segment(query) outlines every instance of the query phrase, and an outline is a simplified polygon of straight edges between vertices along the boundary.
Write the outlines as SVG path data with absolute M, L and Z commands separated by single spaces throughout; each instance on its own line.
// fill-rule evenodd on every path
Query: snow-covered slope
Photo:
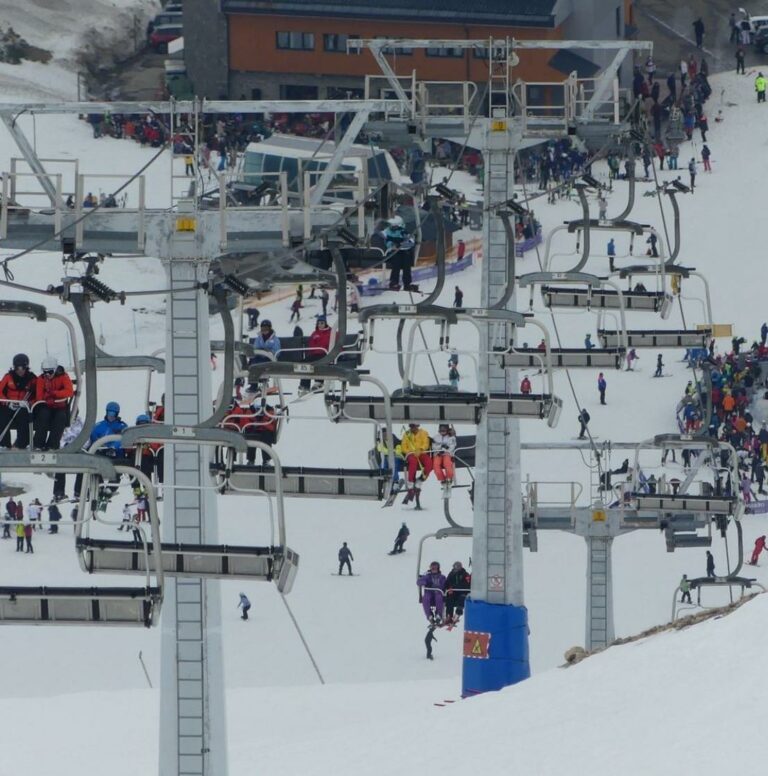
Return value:
M 482 750 L 489 773 L 681 773 L 695 761 L 697 774 L 717 773 L 742 750 L 760 706 L 742 691 L 760 663 L 752 645 L 761 642 L 765 602 L 752 603 L 727 620 L 610 651 L 569 671 L 553 670 L 567 647 L 583 642 L 585 546 L 578 538 L 557 534 L 540 536 L 540 552 L 524 556 L 534 680 L 493 697 L 475 699 L 447 709 L 431 707 L 432 701 L 459 696 L 461 631 L 440 634 L 434 664 L 423 658 L 424 623 L 414 584 L 418 538 L 444 524 L 439 496 L 433 482 L 424 491 L 425 512 L 413 514 L 357 502 L 292 500 L 287 505 L 289 544 L 302 554 L 302 566 L 290 603 L 328 685 L 320 687 L 282 603 L 270 585 L 245 586 L 254 606 L 250 623 L 237 619 L 237 585 L 221 583 L 233 776 L 252 772 L 253 763 L 268 763 L 288 774 L 354 774 L 417 773 L 429 767 L 475 769 Z M 6 670 L 0 683 L 0 705 L 6 719 L 37 719 L 53 738 L 49 751 L 43 753 L 35 727 L 0 727 L 0 776 L 73 774 L 83 769 L 83 736 L 98 740 L 88 751 L 114 775 L 155 769 L 156 703 L 137 658 L 140 649 L 155 685 L 159 669 L 159 632 L 131 630 L 8 628 L 3 630 L 4 653 L 18 661 L 18 670 Z M 712 283 L 715 319 L 750 337 L 762 322 L 761 183 L 768 173 L 763 107 L 754 105 L 751 79 L 725 75 L 713 80 L 734 106 L 723 104 L 725 121 L 710 132 L 714 173 L 700 176 L 695 195 L 683 197 L 683 264 L 697 266 Z M 608 407 L 599 407 L 594 372 L 572 373 L 576 393 L 592 415 L 592 431 L 603 439 L 639 440 L 673 428 L 673 410 L 688 376 L 678 350 L 664 353 L 671 378 L 651 380 L 653 352 L 641 353 L 640 372 L 608 374 Z M 622 636 L 669 619 L 671 596 L 681 574 L 703 571 L 703 551 L 665 552 L 663 539 L 654 532 L 640 532 L 617 539 L 614 549 L 616 627 Z M 44 156 L 80 158 L 82 172 L 130 174 L 153 153 L 124 140 L 91 140 L 88 126 L 72 117 L 20 118 Z M 318 400 L 295 405 L 278 451 L 285 463 L 333 462 L 362 465 L 371 442 L 370 428 L 330 426 Z M 142 297 L 140 303 L 97 305 L 93 316 L 108 353 L 148 353 L 164 346 L 162 297 Z M 82 583 L 67 527 L 58 536 L 38 535 L 35 556 L 15 554 L 9 540 L 0 541 L 0 584 Z M 23 347 L 36 363 L 49 351 L 68 361 L 66 343 L 57 325 L 2 319 L 2 364 Z M 220 497 L 221 540 L 259 541 L 269 531 L 263 503 L 254 497 Z M 116 289 L 163 288 L 160 262 L 115 258 L 106 262 L 100 279 Z M 523 469 L 533 478 L 588 482 L 588 473 L 577 453 L 526 454 Z M 100 402 L 118 399 L 129 422 L 142 410 L 142 382 L 137 376 L 106 374 L 100 377 Z M 538 422 L 523 423 L 523 439 L 567 441 L 576 436 L 576 408 L 564 375 L 556 376 L 556 391 L 566 402 L 560 426 L 553 431 Z M 18 282 L 45 287 L 63 272 L 57 255 L 36 255 L 13 264 Z M 557 316 L 564 346 L 578 345 L 597 323 L 589 313 Z M 471 551 L 467 540 L 427 544 L 425 560 L 466 561 Z M 147 172 L 153 206 L 167 205 L 169 160 L 163 159 Z M 574 203 L 536 208 L 546 231 L 580 213 Z M 341 541 L 351 544 L 359 577 L 340 579 L 331 575 Z M 366 364 L 393 388 L 398 383 L 393 355 L 375 354 Z M 476 347 L 473 332 L 457 333 L 465 388 L 473 386 L 469 352 Z M 404 556 L 386 556 L 401 520 L 406 519 L 413 535 Z M 695 736 L 720 740 L 723 756 L 694 761 Z M 478 267 L 458 276 L 467 304 L 479 303 Z M 639 197 L 635 218 L 660 225 L 657 199 Z M 286 302 L 264 309 L 279 333 L 291 333 Z M 458 520 L 472 521 L 466 490 L 455 494 L 452 508 Z M 49 497 L 50 480 L 27 476 L 28 496 Z M 740 709 L 739 726 L 708 703 L 707 686 L 727 710 Z M 0 169 L 7 169 L 15 150 L 5 134 L 0 135 Z M 745 519 L 746 543 L 765 531 L 760 518 Z M 688 325 L 704 320 L 700 305 L 694 300 L 684 304 Z M 627 189 L 619 182 L 610 202 L 612 212 L 622 208 Z M 603 245 L 597 245 L 589 266 L 604 272 Z M 424 728 L 441 732 L 433 747 L 423 744 Z M 727 564 L 723 546 L 713 547 L 719 569 Z M 419 360 L 419 377 L 431 380 L 429 362 Z M 683 145 L 681 155 L 699 156 L 696 143 Z M 527 255 L 520 270 L 537 269 L 535 256 Z M 434 367 L 445 377 L 445 357 L 437 356 Z M 629 318 L 630 328 L 648 324 L 647 318 Z M 679 728 L 687 743 L 670 743 Z M 119 501 L 108 515 L 119 520 Z M 305 319 L 320 310 L 307 305 Z M 679 325 L 678 311 L 666 325 Z

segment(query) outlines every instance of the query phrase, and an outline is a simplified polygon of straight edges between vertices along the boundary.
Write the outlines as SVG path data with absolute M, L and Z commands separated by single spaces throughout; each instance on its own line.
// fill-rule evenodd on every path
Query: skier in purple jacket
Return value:
M 441 573 L 439 563 L 431 562 L 427 573 L 418 577 L 417 584 L 421 589 L 421 601 L 427 619 L 434 624 L 442 622 L 444 610 L 444 594 L 446 582 L 446 577 Z

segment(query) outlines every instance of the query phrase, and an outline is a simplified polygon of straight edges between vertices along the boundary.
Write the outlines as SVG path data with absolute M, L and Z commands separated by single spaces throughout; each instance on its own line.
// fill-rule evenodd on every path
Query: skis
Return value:
M 341 576 L 339 577 L 347 576 L 351 576 L 355 577 L 360 575 L 359 573 L 347 574 L 340 574 L 336 572 L 330 572 L 332 576 Z
M 404 480 L 396 480 L 392 485 L 391 490 L 389 495 L 381 507 L 384 508 L 391 507 L 394 503 L 398 495 L 401 493 L 405 486 Z
M 389 552 L 388 554 L 389 556 L 393 556 L 399 554 L 401 554 L 405 552 L 405 550 L 404 548 L 396 551 L 394 550 Z

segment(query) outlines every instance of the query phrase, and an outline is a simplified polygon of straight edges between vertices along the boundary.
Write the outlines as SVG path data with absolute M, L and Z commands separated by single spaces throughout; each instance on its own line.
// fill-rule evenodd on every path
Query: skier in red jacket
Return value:
M 757 565 L 758 560 L 761 553 L 765 548 L 766 544 L 766 536 L 762 535 L 756 539 L 753 551 L 752 556 L 749 562 L 750 565 Z

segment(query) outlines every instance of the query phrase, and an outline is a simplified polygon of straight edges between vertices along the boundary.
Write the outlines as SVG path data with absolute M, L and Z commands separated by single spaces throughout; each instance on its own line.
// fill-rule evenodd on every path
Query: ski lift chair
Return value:
M 37 586 L 0 586 L 0 624 L 76 625 L 138 625 L 149 627 L 157 623 L 163 598 L 163 571 L 158 549 L 159 527 L 156 510 L 150 526 L 155 542 L 155 550 L 146 557 L 145 567 L 142 573 L 146 580 L 146 585 L 133 587 Z M 33 453 L 14 452 L 3 455 L 3 471 L 53 474 L 58 473 L 82 473 L 87 484 L 82 488 L 78 511 L 77 526 L 81 527 L 89 508 L 88 496 L 94 482 L 114 480 L 122 473 L 135 472 L 131 467 L 115 466 L 108 459 L 80 452 L 70 453 L 65 452 Z

